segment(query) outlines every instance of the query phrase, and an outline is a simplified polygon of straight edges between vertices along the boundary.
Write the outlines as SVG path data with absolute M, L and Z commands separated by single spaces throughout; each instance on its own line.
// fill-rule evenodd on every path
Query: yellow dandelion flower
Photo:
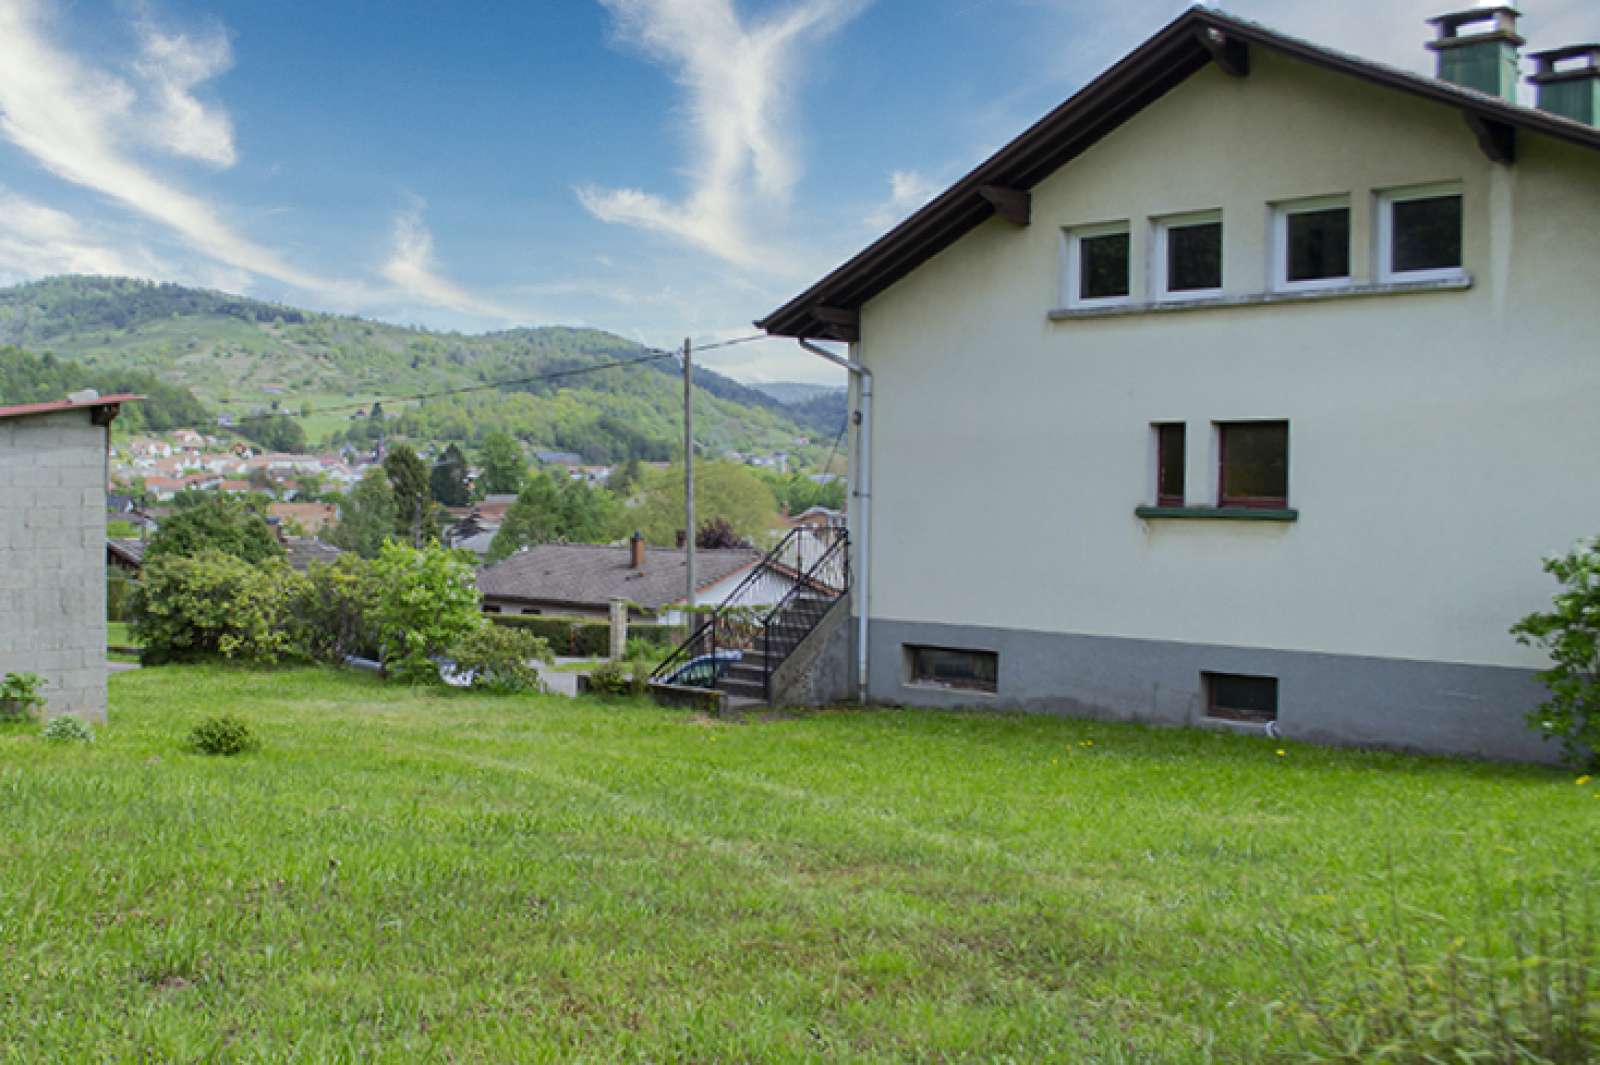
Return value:
M 1285 756 L 1287 752 L 1283 749 L 1278 749 L 1275 753 L 1279 756 Z
M 1591 778 L 1588 774 L 1577 779 L 1576 784 L 1581 786 L 1589 782 Z

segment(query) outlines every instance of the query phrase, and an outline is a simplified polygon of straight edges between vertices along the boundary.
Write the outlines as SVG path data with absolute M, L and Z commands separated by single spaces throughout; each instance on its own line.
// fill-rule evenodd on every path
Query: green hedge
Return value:
M 610 647 L 610 621 L 574 616 L 489 614 L 490 619 L 496 624 L 521 629 L 548 640 L 553 654 L 578 657 L 606 657 Z M 643 640 L 665 652 L 677 643 L 677 631 L 671 626 L 647 623 L 636 623 L 628 626 L 628 640 Z

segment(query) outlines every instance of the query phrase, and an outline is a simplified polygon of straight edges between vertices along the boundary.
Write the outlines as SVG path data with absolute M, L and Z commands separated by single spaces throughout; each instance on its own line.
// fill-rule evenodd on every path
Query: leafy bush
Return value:
M 107 620 L 111 622 L 123 622 L 128 620 L 128 604 L 135 584 L 122 571 L 111 569 L 107 575 L 106 602 Z
M 329 565 L 314 562 L 296 592 L 290 611 L 296 621 L 296 641 L 302 653 L 312 660 L 336 664 L 353 654 L 376 652 L 371 615 L 378 594 L 370 564 L 358 554 L 346 553 Z
M 1545 648 L 1555 665 L 1537 676 L 1548 688 L 1552 697 L 1528 715 L 1528 723 L 1547 738 L 1560 738 L 1564 758 L 1569 764 L 1591 770 L 1600 769 L 1600 666 L 1600 538 L 1578 544 L 1564 557 L 1545 559 L 1544 570 L 1557 578 L 1563 587 L 1553 598 L 1553 610 L 1527 616 L 1510 628 L 1520 644 Z
M 147 564 L 133 600 L 134 633 L 144 648 L 140 659 L 148 665 L 216 656 L 249 659 L 269 663 L 296 653 L 298 629 L 291 608 L 306 580 L 279 560 L 253 565 L 213 549 L 192 558 L 170 555 Z
M 486 625 L 480 609 L 480 595 L 472 568 L 450 551 L 434 545 L 418 550 L 387 542 L 373 568 L 375 595 L 371 614 L 372 630 L 382 650 L 385 673 L 413 683 L 437 681 L 438 672 L 433 659 L 441 657 L 459 640 Z
M 451 648 L 448 655 L 458 674 L 470 675 L 472 688 L 502 693 L 523 692 L 543 692 L 547 690 L 532 661 L 551 662 L 549 644 L 544 640 L 522 631 L 486 625 L 464 636 Z
M 590 692 L 604 696 L 625 696 L 642 697 L 645 693 L 651 667 L 641 662 L 625 663 L 608 661 L 599 665 L 589 674 L 588 687 Z
M 43 678 L 30 672 L 8 673 L 0 680 L 0 719 L 32 717 L 38 709 L 46 705 L 46 699 L 39 693 L 45 682 Z
M 234 756 L 255 748 L 258 743 L 253 731 L 246 721 L 234 716 L 225 714 L 204 719 L 191 730 L 188 736 L 188 745 L 201 754 L 221 756 Z
M 231 497 L 217 495 L 206 499 L 198 505 L 178 512 L 163 520 L 144 550 L 143 559 L 146 567 L 154 560 L 172 556 L 197 557 L 208 551 L 222 552 L 251 563 L 284 557 L 285 551 L 265 519 L 245 504 Z
M 44 729 L 43 734 L 44 738 L 52 742 L 73 742 L 92 743 L 94 739 L 93 729 L 85 722 L 76 716 L 67 714 L 53 718 Z

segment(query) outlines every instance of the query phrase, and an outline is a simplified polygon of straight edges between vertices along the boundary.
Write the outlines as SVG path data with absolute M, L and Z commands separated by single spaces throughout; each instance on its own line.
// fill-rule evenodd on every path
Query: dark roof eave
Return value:
M 988 219 L 995 208 L 978 193 L 983 185 L 1030 189 L 1212 61 L 1200 35 L 1213 30 L 1246 44 L 1454 108 L 1468 114 L 1600 151 L 1600 129 L 1461 87 L 1327 49 L 1209 9 L 1194 6 L 914 214 L 790 302 L 754 324 L 772 335 L 819 339 L 843 339 L 811 312 L 818 306 L 854 311 Z

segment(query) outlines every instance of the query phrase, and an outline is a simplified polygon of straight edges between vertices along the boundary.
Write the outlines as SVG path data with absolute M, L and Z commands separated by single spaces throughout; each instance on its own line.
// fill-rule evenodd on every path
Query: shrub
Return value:
M 357 554 L 347 552 L 330 565 L 314 562 L 296 592 L 291 612 L 296 621 L 296 641 L 302 653 L 311 660 L 339 664 L 348 656 L 362 652 L 375 653 L 372 613 L 377 596 L 371 565 Z
M 257 745 L 256 737 L 247 722 L 232 715 L 224 715 L 205 718 L 191 730 L 188 736 L 188 745 L 201 754 L 221 756 L 234 756 L 252 749 Z
M 488 615 L 494 624 L 528 631 L 549 641 L 554 653 L 579 657 L 603 657 L 609 653 L 610 623 L 605 620 L 568 616 L 536 615 Z M 649 643 L 653 649 L 641 657 L 657 657 L 676 644 L 678 635 L 674 627 L 653 623 L 630 625 L 628 642 L 631 649 L 637 641 Z M 637 657 L 630 649 L 629 658 Z
M 253 565 L 213 549 L 192 558 L 168 555 L 147 565 L 133 599 L 134 633 L 143 645 L 142 660 L 149 665 L 214 656 L 272 662 L 296 652 L 296 625 L 290 608 L 304 579 L 279 560 Z
M 1537 675 L 1549 690 L 1552 697 L 1528 715 L 1528 723 L 1547 738 L 1560 738 L 1564 759 L 1570 764 L 1592 770 L 1600 769 L 1600 673 L 1600 538 L 1579 543 L 1564 557 L 1545 559 L 1543 568 L 1560 582 L 1563 588 L 1554 595 L 1552 611 L 1528 615 L 1510 629 L 1520 643 L 1545 649 L 1554 663 L 1552 668 Z
M 650 671 L 648 664 L 638 662 L 626 663 L 608 661 L 599 665 L 589 674 L 588 687 L 590 692 L 608 697 L 625 696 L 642 697 L 645 693 Z
M 46 704 L 46 699 L 39 693 L 45 682 L 40 676 L 29 672 L 19 673 L 7 673 L 0 681 L 0 719 L 31 717 Z
M 444 655 L 457 641 L 486 625 L 480 610 L 480 595 L 473 570 L 452 552 L 434 545 L 419 550 L 388 542 L 372 568 L 375 592 L 372 614 L 373 631 L 383 655 L 385 673 L 410 682 L 436 681 L 439 673 L 433 660 Z
M 158 559 L 171 556 L 198 557 L 208 551 L 219 551 L 251 563 L 284 557 L 285 551 L 265 519 L 240 500 L 225 496 L 212 496 L 193 507 L 176 513 L 163 520 L 144 550 L 143 559 L 145 566 Z
M 43 730 L 44 739 L 54 742 L 73 742 L 92 743 L 94 739 L 93 729 L 85 722 L 76 716 L 68 714 L 54 717 Z
M 459 674 L 470 675 L 472 688 L 502 693 L 523 692 L 543 692 L 547 690 L 532 661 L 551 662 L 549 643 L 525 632 L 496 626 L 484 626 L 459 639 L 448 654 Z

